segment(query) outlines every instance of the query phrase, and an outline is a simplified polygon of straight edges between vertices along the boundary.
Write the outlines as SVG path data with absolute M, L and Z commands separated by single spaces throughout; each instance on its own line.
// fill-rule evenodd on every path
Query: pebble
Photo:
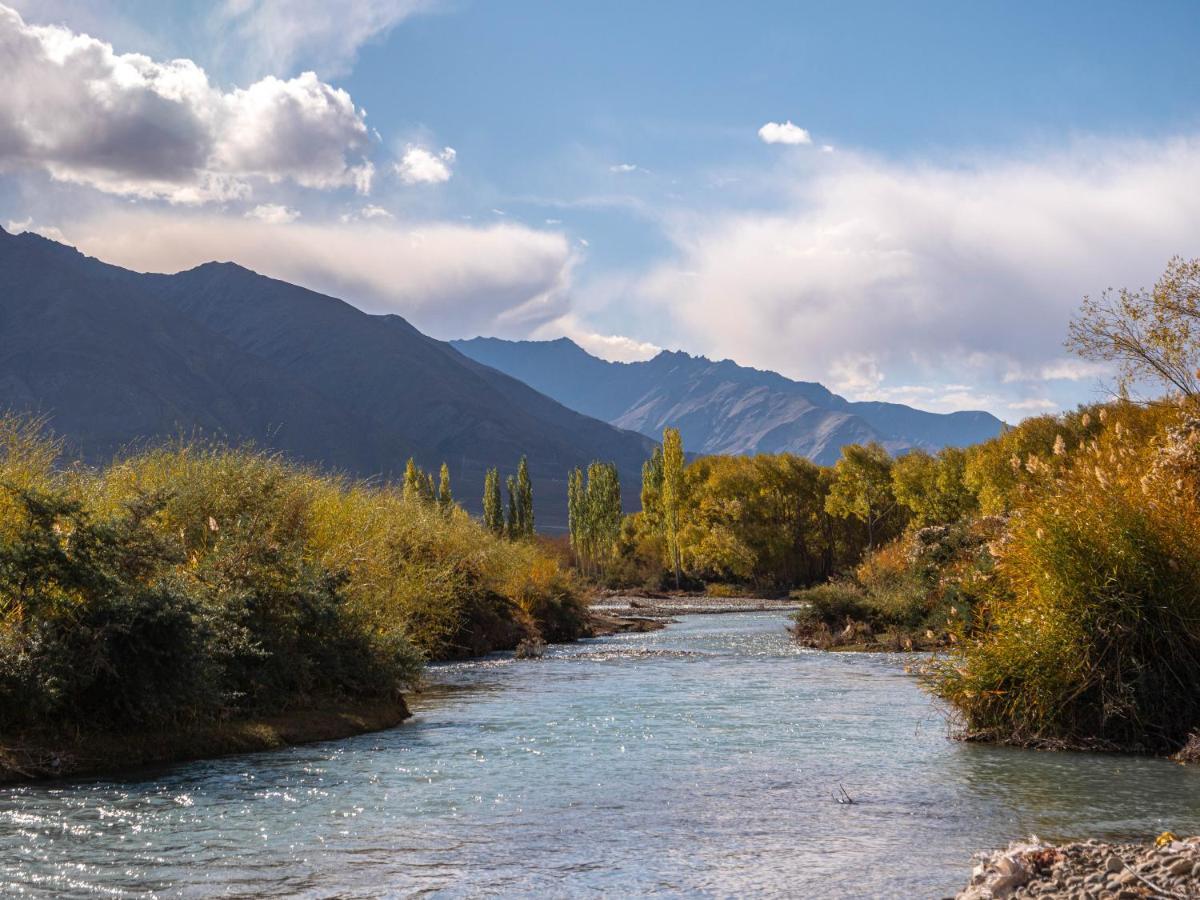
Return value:
M 1066 845 L 1045 844 L 1036 838 L 1013 844 L 1005 850 L 976 854 L 970 885 L 957 895 L 956 900 L 1016 900 L 1035 897 L 1053 900 L 1142 900 L 1147 897 L 1200 897 L 1200 836 L 1180 840 L 1176 838 L 1160 848 L 1152 844 L 1109 844 L 1094 839 Z

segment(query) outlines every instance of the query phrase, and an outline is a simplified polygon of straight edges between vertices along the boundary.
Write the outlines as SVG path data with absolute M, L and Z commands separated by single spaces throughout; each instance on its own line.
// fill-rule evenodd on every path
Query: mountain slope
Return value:
M 512 342 L 488 337 L 450 342 L 465 355 L 514 376 L 579 411 L 647 435 L 658 435 L 666 424 L 678 427 L 688 450 L 703 453 L 795 453 L 825 464 L 835 462 L 844 444 L 878 441 L 894 453 L 916 448 L 936 450 L 944 446 L 964 446 L 992 437 L 1002 429 L 1002 422 L 987 412 L 930 413 L 899 404 L 848 401 L 817 383 L 793 381 L 778 374 L 667 350 L 650 360 L 636 363 L 607 362 L 593 357 L 569 340 Z
M 458 497 L 476 509 L 486 467 L 512 472 L 521 454 L 528 454 L 540 526 L 561 526 L 565 517 L 565 473 L 598 457 L 618 463 L 631 504 L 636 497 L 638 472 L 653 442 L 571 410 L 510 377 L 467 358 L 448 345 L 424 336 L 399 316 L 370 316 L 343 302 L 233 265 L 212 263 L 175 275 L 143 275 L 105 264 L 35 235 L 12 236 L 0 230 L 0 407 L 44 414 L 73 451 L 92 462 L 106 459 L 128 443 L 199 431 L 234 441 L 250 440 L 305 460 L 364 476 L 395 477 L 411 454 L 425 467 L 450 464 Z

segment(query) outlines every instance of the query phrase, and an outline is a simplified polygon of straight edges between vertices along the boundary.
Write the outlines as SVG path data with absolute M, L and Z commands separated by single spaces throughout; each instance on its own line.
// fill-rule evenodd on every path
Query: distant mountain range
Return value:
M 657 439 L 667 425 L 679 427 L 685 448 L 690 452 L 736 454 L 790 452 L 826 465 L 836 461 L 844 444 L 877 441 L 895 454 L 918 448 L 933 451 L 946 446 L 965 446 L 996 436 L 1004 424 L 989 412 L 973 411 L 936 414 L 893 403 L 847 401 L 818 383 L 793 381 L 778 374 L 679 352 L 664 351 L 648 361 L 629 363 L 610 362 L 592 356 L 567 338 L 550 341 L 511 341 L 484 337 L 450 342 L 455 348 L 478 362 L 508 374 L 577 411 Z
M 140 274 L 100 262 L 69 247 L 29 233 L 13 236 L 0 229 L 0 408 L 44 415 L 73 455 L 101 463 L 129 445 L 197 432 L 235 442 L 251 441 L 302 460 L 364 476 L 397 477 L 410 455 L 427 468 L 450 464 L 457 498 L 478 510 L 485 468 L 495 465 L 510 473 L 523 453 L 529 456 L 539 526 L 565 524 L 565 477 L 570 468 L 600 457 L 618 463 L 630 506 L 636 504 L 641 462 L 651 453 L 652 440 L 568 409 L 519 381 L 464 356 L 449 345 L 423 335 L 400 316 L 370 316 L 342 301 L 226 263 L 211 263 L 173 275 Z

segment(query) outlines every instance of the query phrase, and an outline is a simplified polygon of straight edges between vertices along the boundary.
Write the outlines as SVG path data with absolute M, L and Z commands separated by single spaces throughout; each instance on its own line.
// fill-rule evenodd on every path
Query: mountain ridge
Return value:
M 700 453 L 797 453 L 826 465 L 836 461 L 844 444 L 877 441 L 894 453 L 972 444 L 998 434 L 1004 423 L 984 411 L 934 413 L 895 403 L 847 400 L 817 382 L 796 381 L 772 371 L 743 366 L 731 360 L 714 360 L 680 351 L 663 350 L 650 360 L 639 362 L 610 362 L 590 355 L 567 337 L 549 341 L 508 341 L 496 338 L 480 337 L 449 342 L 465 354 L 524 381 L 570 407 L 648 436 L 659 434 L 666 424 L 678 427 L 688 450 Z

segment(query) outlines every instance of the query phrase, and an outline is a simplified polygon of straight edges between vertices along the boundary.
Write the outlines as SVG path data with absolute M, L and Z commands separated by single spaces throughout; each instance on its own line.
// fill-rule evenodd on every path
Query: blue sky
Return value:
M 1060 344 L 1082 294 L 1151 283 L 1172 254 L 1200 255 L 1200 8 L 1194 3 L 516 3 L 422 0 L 227 0 L 223 3 L 10 0 L 0 47 L 16 73 L 0 118 L 19 138 L 0 148 L 0 223 L 61 237 L 100 257 L 141 269 L 171 270 L 220 256 L 339 295 L 372 311 L 397 311 L 436 336 L 572 337 L 594 352 L 626 359 L 676 347 L 822 381 L 854 398 L 894 399 L 938 410 L 985 407 L 1010 420 L 1095 398 L 1106 372 L 1068 357 Z

